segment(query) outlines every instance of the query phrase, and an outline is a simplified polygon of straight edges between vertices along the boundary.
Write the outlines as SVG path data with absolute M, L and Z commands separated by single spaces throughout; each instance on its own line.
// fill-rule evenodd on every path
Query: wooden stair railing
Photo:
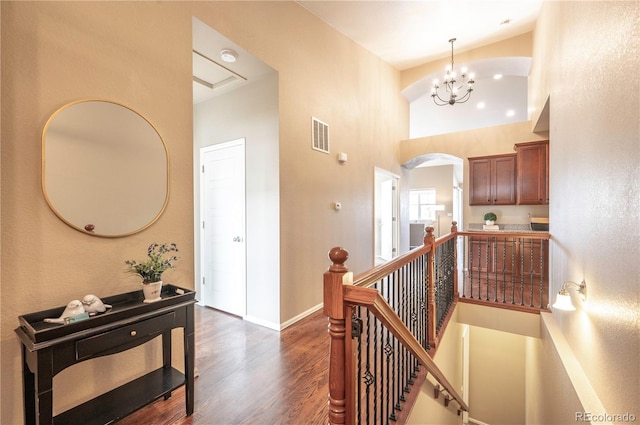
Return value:
M 356 424 L 356 413 L 359 422 L 374 423 L 388 423 L 389 419 L 396 420 L 395 412 L 403 409 L 395 400 L 405 400 L 404 394 L 410 391 L 405 384 L 412 384 L 419 364 L 437 380 L 436 392 L 445 391 L 445 407 L 454 399 L 458 405 L 458 413 L 469 408 L 434 362 L 427 350 L 434 348 L 457 298 L 457 288 L 450 283 L 455 281 L 455 235 L 457 230 L 454 222 L 451 234 L 436 241 L 433 235 L 433 228 L 427 228 L 423 246 L 359 276 L 354 286 L 352 274 L 345 265 L 349 253 L 340 247 L 334 248 L 329 253 L 332 264 L 324 276 L 324 312 L 329 318 L 330 351 L 329 374 L 329 424 Z M 452 240 L 445 248 L 452 250 L 453 261 L 447 267 L 435 262 L 436 248 Z M 445 306 L 435 299 L 436 286 L 440 297 L 449 292 Z M 378 387 L 394 387 L 386 393 L 386 401 L 375 398 L 383 393 Z M 370 413 L 369 386 L 373 387 L 373 406 Z M 358 380 L 363 377 L 367 388 L 361 391 Z M 398 367 L 397 362 L 403 368 L 401 372 L 390 371 L 390 367 Z M 402 284 L 394 283 L 397 275 L 401 275 Z M 412 291 L 399 300 L 401 291 Z M 361 361 L 361 345 L 367 352 Z M 393 400 L 389 400 L 389 391 L 394 393 Z M 407 299 L 415 304 L 406 307 Z M 367 355 L 373 351 L 371 363 Z M 375 325 L 378 320 L 383 327 Z M 445 309 L 438 314 L 436 309 Z M 360 370 L 366 360 L 366 367 Z M 403 381 L 397 378 L 401 373 Z M 377 289 L 369 288 L 376 285 Z
M 457 233 L 463 245 L 464 259 L 464 266 L 460 292 L 461 301 L 533 313 L 548 310 L 549 298 L 549 249 L 551 234 L 544 232 L 490 232 L 468 231 Z
M 444 389 L 458 404 L 462 410 L 468 411 L 468 406 L 430 356 L 396 314 L 379 292 L 373 289 L 357 287 L 346 287 L 344 295 L 345 302 L 354 305 L 359 305 L 367 307 L 382 323 L 418 360 L 421 364 L 425 366 L 427 373 L 431 374 Z

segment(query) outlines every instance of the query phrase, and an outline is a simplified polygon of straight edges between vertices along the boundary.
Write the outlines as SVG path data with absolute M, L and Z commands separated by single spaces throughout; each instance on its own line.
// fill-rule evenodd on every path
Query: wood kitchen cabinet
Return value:
M 511 205 L 516 204 L 516 154 L 504 154 L 502 155 L 469 158 L 470 182 L 470 190 L 469 205 Z
M 517 204 L 522 205 L 549 204 L 549 180 L 548 176 L 549 150 L 549 142 L 547 141 L 520 143 L 515 145 L 517 160 Z

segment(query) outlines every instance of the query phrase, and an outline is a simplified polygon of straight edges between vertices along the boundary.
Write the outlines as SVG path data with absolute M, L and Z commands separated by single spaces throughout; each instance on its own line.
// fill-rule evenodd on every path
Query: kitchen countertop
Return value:
M 483 223 L 470 223 L 467 227 L 467 231 L 477 232 L 478 231 L 482 232 L 495 233 L 507 232 L 530 233 L 550 233 L 547 231 L 532 230 L 528 224 L 502 224 L 498 223 L 499 229 L 497 230 L 483 230 Z

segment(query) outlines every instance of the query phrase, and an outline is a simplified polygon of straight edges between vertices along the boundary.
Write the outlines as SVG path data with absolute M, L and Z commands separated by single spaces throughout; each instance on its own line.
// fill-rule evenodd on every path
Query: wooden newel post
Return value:
M 324 273 L 324 301 L 323 312 L 328 318 L 328 331 L 330 338 L 329 369 L 329 393 L 328 397 L 329 417 L 329 424 L 345 424 L 347 416 L 346 411 L 346 395 L 345 354 L 346 340 L 345 313 L 343 293 L 343 277 L 349 270 L 344 264 L 348 258 L 348 251 L 340 247 L 334 247 L 329 252 L 329 257 L 332 263 L 327 272 Z
M 430 226 L 426 228 L 426 233 L 424 239 L 424 243 L 425 247 L 430 246 L 430 251 L 428 255 L 427 270 L 428 281 L 427 290 L 427 309 L 428 313 L 427 322 L 427 328 L 428 344 L 431 349 L 435 348 L 437 344 L 436 335 L 436 317 L 435 282 L 435 252 L 436 248 L 435 243 L 434 228 Z

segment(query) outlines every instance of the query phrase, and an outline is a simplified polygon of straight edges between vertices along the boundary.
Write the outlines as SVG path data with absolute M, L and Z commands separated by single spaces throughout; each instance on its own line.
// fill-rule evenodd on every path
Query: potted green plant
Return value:
M 487 225 L 494 225 L 496 220 L 497 220 L 497 216 L 493 212 L 489 212 L 489 213 L 484 214 L 484 218 L 486 226 Z
M 175 243 L 167 244 L 152 243 L 147 250 L 147 260 L 139 262 L 135 260 L 124 260 L 127 267 L 127 272 L 139 275 L 142 279 L 143 291 L 146 303 L 154 302 L 160 300 L 162 281 L 162 273 L 170 268 L 175 268 L 174 263 L 179 257 L 172 253 L 179 251 Z

